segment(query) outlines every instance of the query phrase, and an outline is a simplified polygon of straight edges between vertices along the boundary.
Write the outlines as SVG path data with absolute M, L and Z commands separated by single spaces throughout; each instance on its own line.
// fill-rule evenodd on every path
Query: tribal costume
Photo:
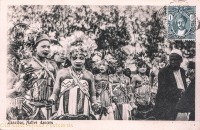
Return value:
M 139 77 L 141 77 L 141 87 L 136 88 L 135 91 L 136 104 L 139 105 L 140 105 L 144 106 L 149 104 L 150 102 L 151 89 L 149 84 L 149 80 L 148 76 L 144 75 Z
M 78 32 L 75 32 L 71 35 L 73 40 L 66 45 L 62 45 L 66 47 L 67 47 L 66 56 L 69 58 L 71 65 L 70 67 L 59 70 L 57 74 L 56 79 L 54 86 L 53 93 L 49 99 L 52 103 L 56 103 L 58 100 L 59 104 L 58 111 L 52 117 L 52 119 L 63 120 L 85 120 L 90 119 L 91 111 L 92 113 L 91 107 L 94 111 L 98 111 L 99 106 L 96 102 L 96 93 L 94 81 L 94 76 L 92 73 L 85 69 L 85 63 L 86 59 L 90 57 L 92 55 L 90 53 L 94 51 L 95 47 L 97 47 L 95 41 L 90 39 L 89 37 L 82 32 L 80 31 L 76 31 Z M 72 37 L 75 36 L 76 38 Z
M 147 75 L 137 75 L 133 77 L 133 80 L 135 80 L 135 86 L 137 86 L 134 91 L 135 99 L 135 103 L 137 106 L 137 112 L 135 117 L 138 119 L 145 119 L 151 117 L 152 115 L 153 108 L 151 102 L 151 89 L 149 79 Z
M 130 101 L 128 94 L 129 96 L 130 91 L 128 86 L 130 82 L 130 79 L 126 76 L 122 74 L 123 75 L 119 76 L 116 74 L 115 73 L 112 77 L 112 84 L 113 82 L 112 87 L 114 96 L 118 97 L 117 98 L 117 105 L 115 109 L 115 119 L 118 120 L 128 120 L 130 115 L 130 110 L 131 112 L 132 108 L 129 103 L 129 99 Z
M 15 74 L 19 77 L 18 78 L 17 82 L 14 84 L 8 85 L 15 89 L 9 89 L 9 91 L 6 95 L 14 96 L 19 100 L 15 102 L 11 105 L 15 106 L 16 102 L 18 106 L 17 107 L 21 113 L 17 113 L 19 117 L 20 116 L 23 116 L 19 118 L 16 119 L 27 119 L 25 120 L 32 119 L 48 119 L 48 114 L 44 114 L 47 113 L 47 108 L 49 111 L 49 107 L 46 107 L 46 109 L 44 109 L 47 104 L 47 100 L 51 94 L 53 89 L 53 82 L 56 80 L 54 79 L 56 72 L 56 64 L 51 61 L 50 61 L 46 58 L 50 51 L 50 41 L 49 37 L 45 34 L 39 34 L 36 38 L 35 43 L 32 47 L 35 52 L 34 56 L 31 58 L 23 60 L 18 64 L 11 64 L 10 70 L 12 70 L 12 67 L 16 67 L 18 68 L 14 70 L 20 70 Z
M 22 105 L 23 110 L 27 113 L 28 116 L 30 116 L 29 119 L 47 119 L 47 110 L 45 110 L 44 105 L 45 107 L 44 103 L 47 101 L 53 90 L 53 84 L 56 71 L 56 67 L 55 63 L 46 59 L 44 63 L 42 63 L 34 57 L 33 58 L 23 61 L 27 66 L 32 66 L 34 70 L 34 74 L 38 75 L 37 76 L 37 77 L 32 83 L 32 87 L 27 91 L 26 92 L 25 99 Z
M 89 115 L 91 111 L 90 105 L 90 101 L 93 102 L 93 97 L 95 97 L 96 92 L 94 86 L 94 78 L 92 74 L 93 73 L 91 73 L 85 69 L 84 69 L 78 74 L 71 68 L 73 67 L 69 67 L 60 70 L 57 75 L 52 96 L 49 98 L 55 101 L 59 99 L 59 107 L 57 112 L 53 117 L 53 119 L 71 119 L 66 115 L 73 116 L 80 115 L 84 115 L 89 116 Z
M 102 106 L 106 108 L 107 108 L 108 113 L 106 117 L 105 115 L 100 119 L 105 120 L 114 120 L 113 110 L 112 105 L 112 97 L 111 99 L 112 93 L 112 87 L 110 85 L 109 77 L 108 75 L 104 76 L 101 74 L 97 74 L 95 77 L 96 86 L 97 96 L 97 101 L 99 101 L 101 105 Z

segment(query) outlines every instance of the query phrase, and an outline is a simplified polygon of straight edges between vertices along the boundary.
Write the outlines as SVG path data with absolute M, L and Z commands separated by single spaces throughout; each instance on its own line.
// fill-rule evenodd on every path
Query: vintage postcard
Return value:
M 200 0 L 166 0 L 162 1 L 156 0 L 133 0 L 105 1 L 77 0 L 73 1 L 65 0 L 56 1 L 46 0 L 33 1 L 27 0 L 0 0 L 1 40 L 0 56 L 1 64 L 0 82 L 1 86 L 0 129 L 54 129 L 87 130 L 135 129 L 192 130 L 196 130 L 200 129 L 199 102 L 200 97 L 198 93 L 200 61 L 199 55 L 200 37 Z

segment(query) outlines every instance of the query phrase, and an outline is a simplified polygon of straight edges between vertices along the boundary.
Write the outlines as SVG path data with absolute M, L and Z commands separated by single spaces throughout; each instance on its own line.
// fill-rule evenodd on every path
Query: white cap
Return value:
M 174 49 L 169 53 L 172 54 L 174 53 L 177 54 L 183 58 L 183 56 L 181 50 L 177 49 Z

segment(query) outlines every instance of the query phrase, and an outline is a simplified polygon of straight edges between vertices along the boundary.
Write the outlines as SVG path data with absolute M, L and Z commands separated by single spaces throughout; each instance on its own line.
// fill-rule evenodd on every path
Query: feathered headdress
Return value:
M 60 44 L 65 48 L 66 48 L 66 53 L 67 57 L 70 57 L 71 54 L 76 53 L 82 54 L 87 58 L 91 57 L 91 54 L 93 54 L 95 49 L 97 48 L 97 46 L 94 40 L 92 40 L 89 36 L 85 35 L 82 31 L 75 31 L 71 36 L 64 39 L 63 38 L 61 42 L 60 40 Z

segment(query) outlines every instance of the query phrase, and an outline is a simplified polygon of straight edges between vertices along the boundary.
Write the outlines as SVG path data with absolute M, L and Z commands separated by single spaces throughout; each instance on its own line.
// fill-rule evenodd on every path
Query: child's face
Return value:
M 45 58 L 47 57 L 47 56 L 50 52 L 50 45 L 49 41 L 42 41 L 40 42 L 39 42 L 36 48 L 36 52 L 38 56 Z
M 184 30 L 185 29 L 185 25 L 186 23 L 183 18 L 181 18 L 177 20 L 177 25 L 179 30 Z
M 108 66 L 104 64 L 100 64 L 99 68 L 101 73 L 105 73 L 106 72 L 108 67 L 106 67 Z
M 145 73 L 147 69 L 145 65 L 142 65 L 139 69 L 140 74 L 141 73 Z
M 84 67 L 85 61 L 85 56 L 81 54 L 72 54 L 70 59 L 71 59 L 72 68 L 73 67 L 76 69 L 82 69 Z
M 55 54 L 54 59 L 57 63 L 58 62 L 63 63 L 65 59 L 65 50 L 59 50 L 59 52 Z

